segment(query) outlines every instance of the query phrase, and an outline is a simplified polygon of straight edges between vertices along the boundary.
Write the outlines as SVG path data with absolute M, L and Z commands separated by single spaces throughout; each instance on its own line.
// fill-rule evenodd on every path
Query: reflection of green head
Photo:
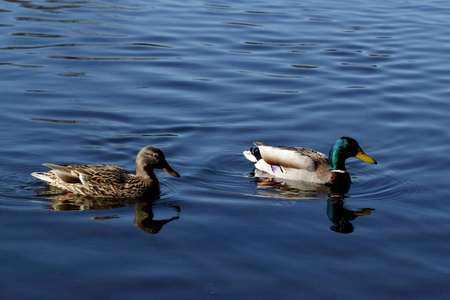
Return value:
M 330 150 L 329 155 L 329 166 L 330 170 L 339 170 L 346 171 L 345 164 L 345 160 L 350 157 L 355 157 L 360 159 L 368 163 L 376 164 L 377 162 L 365 154 L 354 139 L 349 137 L 341 137 L 333 144 Z

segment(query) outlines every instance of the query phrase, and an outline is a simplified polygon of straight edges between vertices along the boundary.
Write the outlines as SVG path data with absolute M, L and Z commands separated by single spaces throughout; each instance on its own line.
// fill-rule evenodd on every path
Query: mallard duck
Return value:
M 258 142 L 253 143 L 258 147 L 244 152 L 245 157 L 255 164 L 255 168 L 264 172 L 276 178 L 281 178 L 293 180 L 299 180 L 319 184 L 329 185 L 350 184 L 351 180 L 345 166 L 345 160 L 350 157 L 355 157 L 372 164 L 377 164 L 376 161 L 364 153 L 358 144 L 353 138 L 347 137 L 341 137 L 335 141 L 330 150 L 328 158 L 324 154 L 308 148 L 287 147 L 281 146 L 274 147 Z
M 170 167 L 166 160 L 162 151 L 156 147 L 148 146 L 139 151 L 136 160 L 136 176 L 121 167 L 105 164 L 77 165 L 60 165 L 45 163 L 43 165 L 53 169 L 47 172 L 33 172 L 31 175 L 41 180 L 48 182 L 50 185 L 72 193 L 84 196 L 103 197 L 126 198 L 141 198 L 153 194 L 157 194 L 160 190 L 159 182 L 154 172 L 155 168 L 162 169 L 172 176 L 179 177 L 181 176 Z

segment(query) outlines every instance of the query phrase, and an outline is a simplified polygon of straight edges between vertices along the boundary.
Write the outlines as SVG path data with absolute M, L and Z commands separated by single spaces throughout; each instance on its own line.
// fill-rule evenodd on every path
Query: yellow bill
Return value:
M 166 167 L 162 168 L 162 170 L 175 177 L 180 177 L 180 174 L 178 173 L 174 170 L 168 165 Z
M 373 159 L 364 153 L 360 147 L 358 153 L 355 157 L 365 162 L 373 164 L 377 164 L 377 162 Z

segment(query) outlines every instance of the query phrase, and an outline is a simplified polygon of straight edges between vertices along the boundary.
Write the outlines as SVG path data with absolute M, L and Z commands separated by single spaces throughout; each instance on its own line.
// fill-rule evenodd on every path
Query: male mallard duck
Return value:
M 154 173 L 154 168 L 159 168 L 176 177 L 181 177 L 178 173 L 172 169 L 166 161 L 163 153 L 159 148 L 148 146 L 139 151 L 136 160 L 136 176 L 121 167 L 103 164 L 81 165 L 70 165 L 42 164 L 52 169 L 50 172 L 34 172 L 30 175 L 47 182 L 52 186 L 77 194 L 85 196 L 122 198 L 141 198 L 147 195 L 155 194 L 160 191 L 159 181 Z
M 274 147 L 258 142 L 253 143 L 257 146 L 256 150 L 252 147 L 250 151 L 244 151 L 244 156 L 255 164 L 255 168 L 265 172 L 274 177 L 295 180 L 299 180 L 312 183 L 330 185 L 349 184 L 351 180 L 345 166 L 345 160 L 350 157 L 355 157 L 372 164 L 378 163 L 363 152 L 358 144 L 353 138 L 347 137 L 340 137 L 331 147 L 328 158 L 323 154 L 314 150 L 306 148 L 288 147 L 279 146 Z

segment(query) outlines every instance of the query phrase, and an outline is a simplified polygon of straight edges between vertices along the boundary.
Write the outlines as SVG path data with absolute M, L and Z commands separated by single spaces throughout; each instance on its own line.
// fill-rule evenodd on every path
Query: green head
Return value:
M 358 144 L 353 138 L 347 137 L 341 137 L 333 144 L 330 150 L 328 161 L 330 170 L 337 170 L 346 171 L 345 164 L 345 160 L 350 157 L 355 157 L 360 159 L 368 163 L 377 164 L 377 162 L 373 159 L 364 153 Z

